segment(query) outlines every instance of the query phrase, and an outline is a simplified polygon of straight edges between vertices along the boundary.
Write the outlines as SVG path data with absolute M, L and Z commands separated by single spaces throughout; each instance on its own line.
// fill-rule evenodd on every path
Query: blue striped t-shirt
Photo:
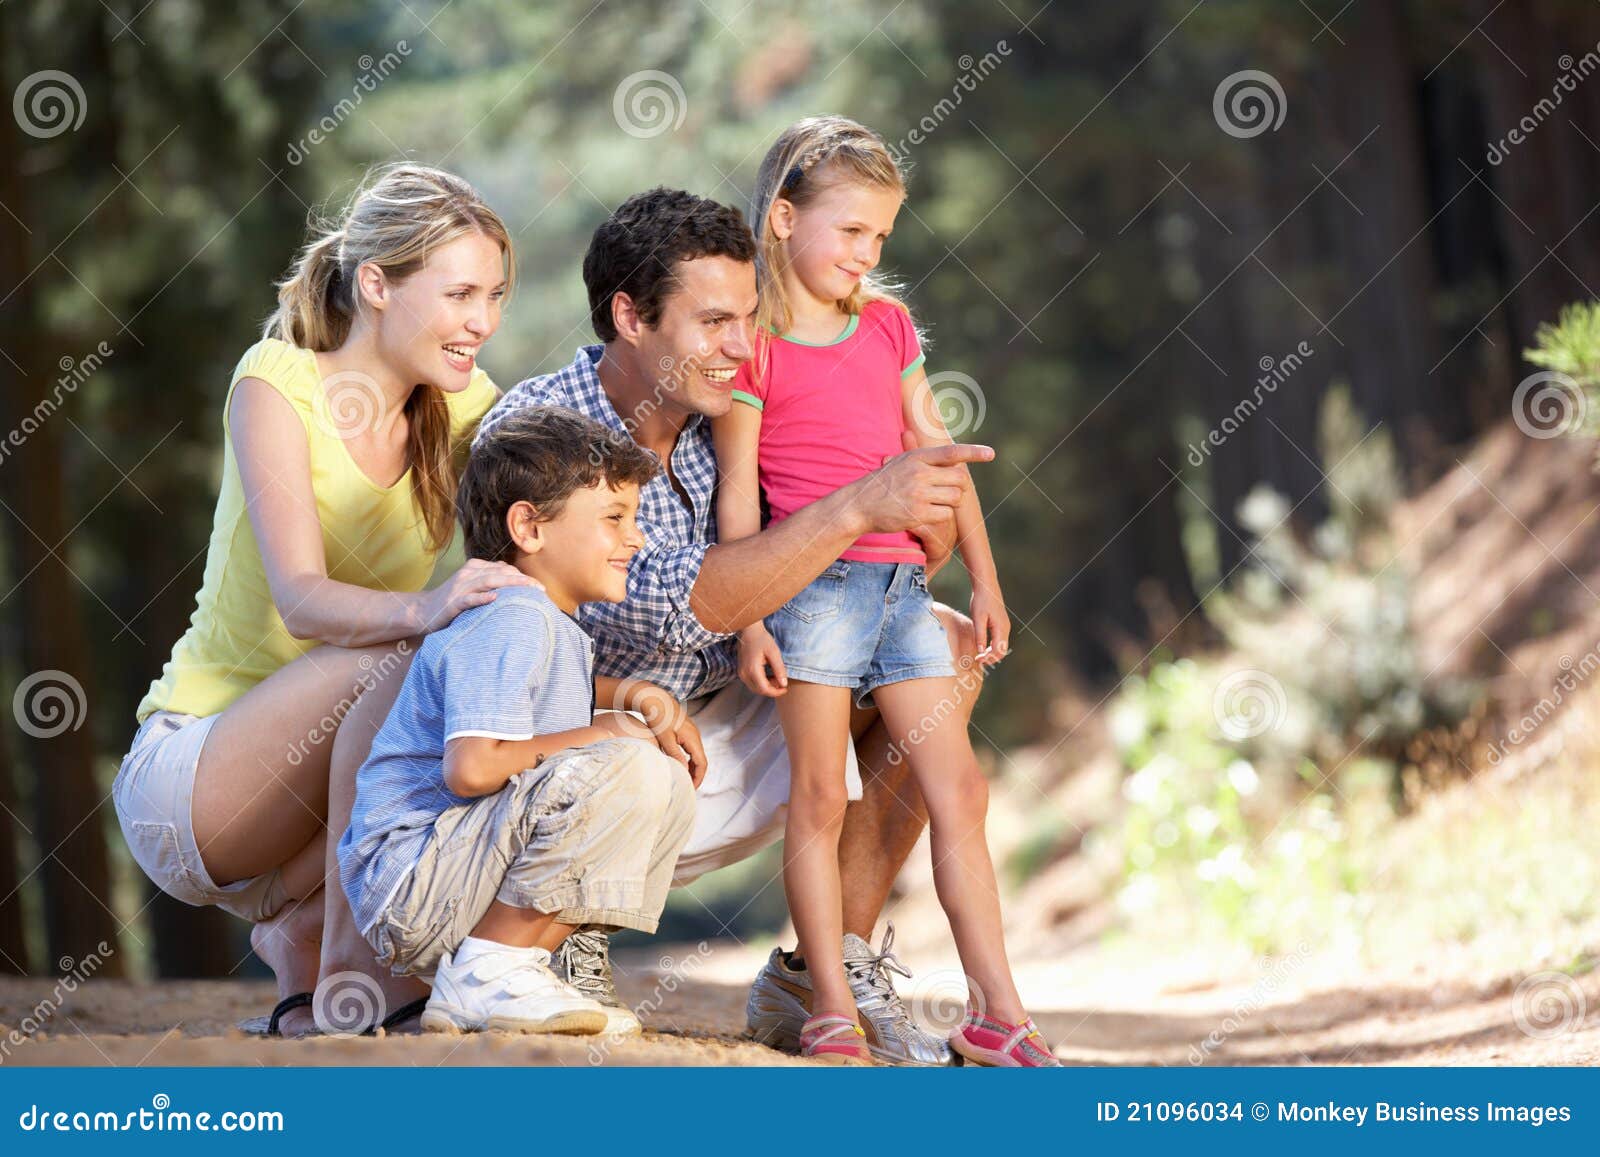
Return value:
M 446 742 L 461 735 L 520 740 L 590 725 L 593 717 L 593 646 L 587 634 L 537 587 L 500 588 L 493 602 L 464 611 L 450 625 L 427 636 L 419 648 L 396 701 L 360 771 L 351 821 L 338 846 L 341 879 L 357 923 L 364 933 L 376 923 L 421 856 L 436 819 L 450 808 L 467 806 L 473 801 L 453 794 L 445 784 L 442 766 Z

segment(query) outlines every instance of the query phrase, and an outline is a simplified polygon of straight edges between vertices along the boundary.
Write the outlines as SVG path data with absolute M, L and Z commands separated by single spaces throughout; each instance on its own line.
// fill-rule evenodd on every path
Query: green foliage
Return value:
M 1571 303 L 1561 310 L 1555 323 L 1542 322 L 1535 332 L 1535 346 L 1524 351 L 1525 360 L 1546 370 L 1569 378 L 1582 395 L 1575 419 L 1564 424 L 1564 433 L 1586 436 L 1600 433 L 1600 301 Z M 1532 405 L 1540 404 L 1536 397 Z
M 1586 386 L 1593 386 L 1600 382 L 1600 301 L 1571 303 L 1561 310 L 1555 323 L 1541 323 L 1535 333 L 1535 347 L 1524 352 L 1524 356 L 1530 363 L 1570 376 Z
M 1219 655 L 1163 661 L 1126 681 L 1110 712 L 1111 734 L 1127 771 L 1122 838 L 1127 879 L 1121 899 L 1135 913 L 1171 900 L 1191 905 L 1262 949 L 1284 946 L 1308 914 L 1350 903 L 1361 877 L 1348 855 L 1346 810 L 1360 803 L 1386 809 L 1400 748 L 1420 728 L 1458 719 L 1470 705 L 1473 687 L 1426 679 L 1415 655 L 1406 572 L 1386 531 L 1387 514 L 1400 491 L 1393 453 L 1383 432 L 1366 433 L 1343 391 L 1335 390 L 1322 407 L 1320 443 L 1328 471 L 1329 517 L 1304 542 L 1294 529 L 1286 500 L 1260 486 L 1241 505 L 1240 520 L 1255 536 L 1251 565 L 1235 584 L 1206 601 L 1205 613 L 1229 646 Z

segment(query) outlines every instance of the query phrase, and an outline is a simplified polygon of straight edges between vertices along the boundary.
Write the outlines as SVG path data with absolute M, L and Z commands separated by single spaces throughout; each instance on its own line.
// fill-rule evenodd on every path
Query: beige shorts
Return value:
M 790 786 L 789 759 L 777 712 L 777 701 L 751 691 L 737 680 L 712 694 L 688 701 L 686 707 L 700 732 L 707 755 L 708 774 L 696 794 L 695 824 L 674 871 L 673 886 L 682 886 L 711 871 L 747 858 L 783 837 Z M 846 782 L 849 800 L 861 799 L 862 780 L 852 743 L 847 745 Z
M 136 862 L 157 887 L 167 894 L 192 906 L 215 906 L 254 923 L 271 917 L 286 901 L 278 869 L 249 879 L 218 886 L 209 876 L 196 843 L 192 820 L 193 789 L 197 764 L 210 729 L 220 716 L 199 717 L 168 712 L 155 712 L 142 725 L 120 767 L 113 785 L 113 800 L 123 834 Z
M 694 806 L 692 785 L 685 768 L 649 742 L 619 737 L 561 751 L 539 765 L 512 777 L 501 790 L 446 809 L 435 821 L 418 854 L 414 841 L 393 853 L 406 858 L 408 873 L 367 934 L 380 962 L 397 974 L 432 975 L 445 953 L 453 953 L 496 900 L 514 907 L 555 914 L 561 923 L 608 929 L 630 928 L 653 934 L 666 899 L 673 866 L 689 830 Z

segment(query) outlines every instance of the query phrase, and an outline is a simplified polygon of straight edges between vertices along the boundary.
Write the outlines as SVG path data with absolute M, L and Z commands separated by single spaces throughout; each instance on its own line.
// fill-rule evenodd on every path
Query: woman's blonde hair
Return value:
M 513 242 L 503 222 L 468 182 L 443 170 L 401 161 L 371 170 L 336 221 L 312 220 L 312 236 L 287 278 L 278 285 L 278 307 L 266 323 L 264 334 L 319 353 L 338 349 L 347 339 L 360 306 L 355 273 L 364 263 L 376 265 L 395 284 L 420 270 L 432 252 L 466 234 L 477 232 L 497 244 L 504 254 L 508 292 L 515 275 Z M 454 500 L 459 468 L 452 454 L 449 408 L 443 391 L 434 385 L 418 384 L 406 402 L 407 446 L 413 493 L 431 549 L 442 551 L 453 534 Z
M 757 374 L 764 373 L 766 343 L 773 334 L 782 335 L 792 326 L 793 317 L 782 278 L 789 261 L 785 244 L 773 230 L 770 219 L 772 206 L 780 197 L 802 209 L 826 189 L 844 182 L 897 191 L 904 195 L 906 177 L 877 132 L 839 114 L 804 118 L 786 129 L 766 154 L 759 169 L 752 204 L 751 223 L 756 233 L 759 304 L 757 314 Z M 837 306 L 842 314 L 856 315 L 871 301 L 886 301 L 905 309 L 893 284 L 881 276 L 869 272 Z

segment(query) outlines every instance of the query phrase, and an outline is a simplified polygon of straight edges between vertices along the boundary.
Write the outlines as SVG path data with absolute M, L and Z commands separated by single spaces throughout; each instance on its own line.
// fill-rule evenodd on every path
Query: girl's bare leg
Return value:
M 850 804 L 840 840 L 840 874 L 849 885 L 844 889 L 843 928 L 870 941 L 896 879 L 927 823 L 927 812 L 907 763 L 898 757 L 899 748 L 891 742 L 875 707 L 855 709 L 852 722 L 863 783 L 863 799 Z M 934 611 L 944 625 L 958 673 L 956 690 L 962 694 L 949 718 L 949 726 L 966 726 L 982 688 L 983 668 L 975 663 L 976 637 L 969 617 L 937 603 Z
M 813 987 L 814 1012 L 835 1011 L 855 1017 L 855 1002 L 844 973 L 842 954 L 842 907 L 838 852 L 847 799 L 844 773 L 850 722 L 850 689 L 791 681 L 787 692 L 776 701 L 790 761 L 791 783 L 784 846 L 784 883 L 790 911 Z
M 984 835 L 989 789 L 975 758 L 962 718 L 949 716 L 948 705 L 958 692 L 954 678 L 914 679 L 877 688 L 873 693 L 889 737 L 917 736 L 917 742 L 901 744 L 928 809 L 936 891 L 950 923 L 963 968 L 987 1012 L 1010 1023 L 1019 1023 L 1025 1016 L 1005 952 L 998 885 Z M 924 725 L 929 718 L 944 720 L 930 730 Z

